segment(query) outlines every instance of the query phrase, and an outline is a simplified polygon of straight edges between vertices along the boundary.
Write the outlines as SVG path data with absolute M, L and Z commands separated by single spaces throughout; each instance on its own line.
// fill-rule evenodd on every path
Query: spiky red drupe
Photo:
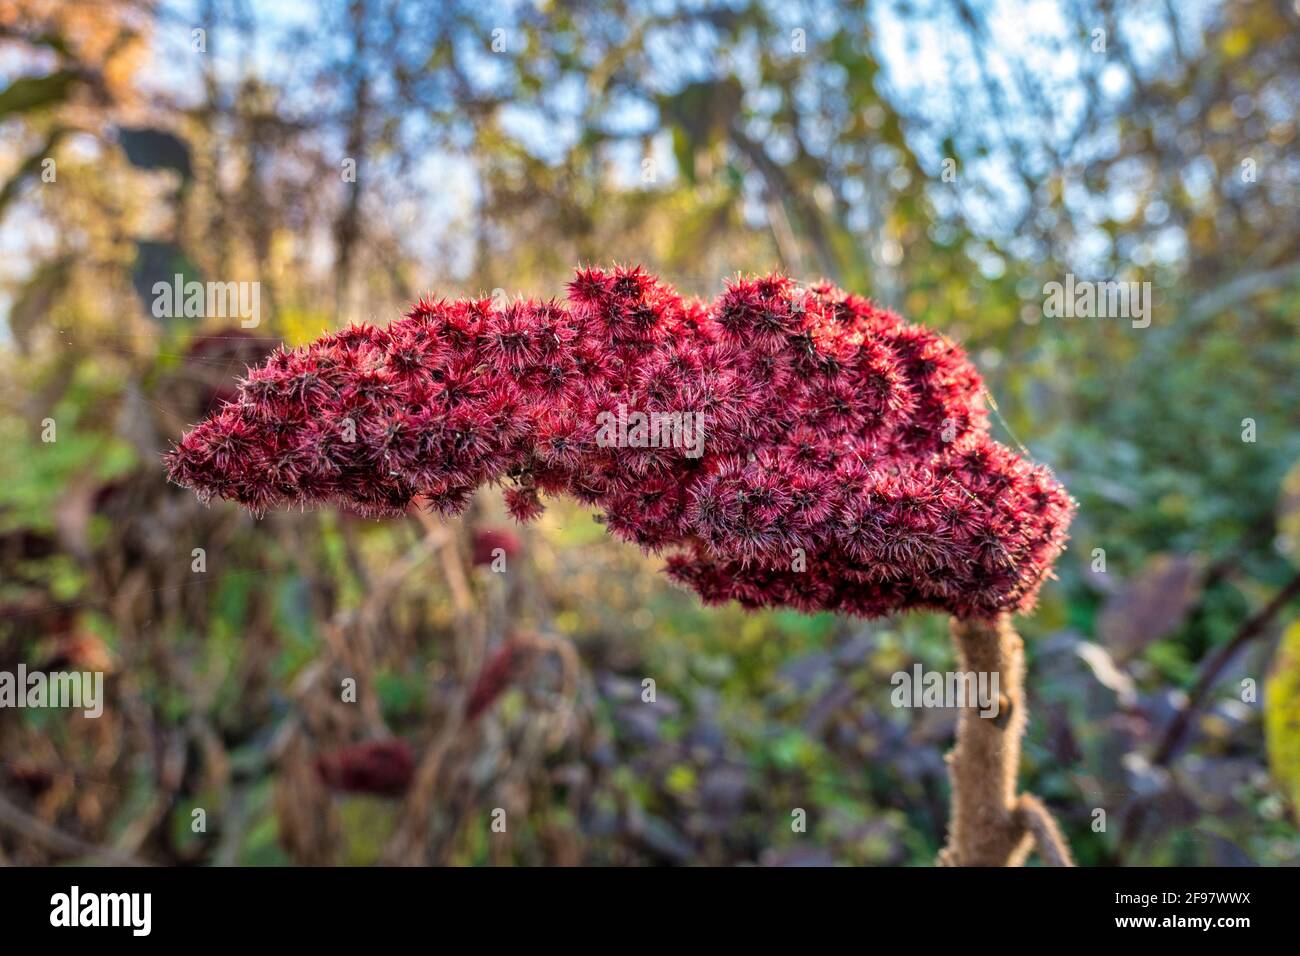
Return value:
M 712 305 L 685 300 L 640 268 L 578 271 L 565 302 L 422 301 L 387 328 L 355 326 L 299 349 L 278 351 L 242 383 L 239 398 L 185 435 L 166 461 L 172 478 L 202 496 L 230 498 L 258 513 L 284 503 L 340 502 L 374 516 L 401 515 L 417 494 L 446 515 L 462 510 L 479 484 L 505 481 L 507 506 L 519 521 L 541 512 L 540 494 L 569 494 L 604 511 L 611 532 L 653 551 L 669 550 L 668 572 L 712 603 L 735 599 L 748 607 L 779 605 L 873 616 L 921 606 L 968 617 L 1029 608 L 1065 541 L 1073 503 L 1049 470 L 1022 459 L 988 437 L 980 377 L 957 344 L 828 284 L 805 288 L 780 275 L 732 282 Z M 611 447 L 599 440 L 601 413 L 616 414 L 624 410 L 702 415 L 703 454 L 681 447 Z
M 317 774 L 330 789 L 350 793 L 364 793 L 385 796 L 399 796 L 408 789 L 415 773 L 415 757 L 409 745 L 401 739 L 391 739 L 364 741 L 321 754 L 316 761 Z

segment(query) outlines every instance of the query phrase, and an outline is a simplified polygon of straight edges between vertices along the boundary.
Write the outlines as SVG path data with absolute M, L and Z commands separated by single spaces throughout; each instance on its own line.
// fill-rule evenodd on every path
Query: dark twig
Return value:
M 1296 573 L 1265 607 L 1243 623 L 1233 638 L 1205 661 L 1186 704 L 1169 724 L 1152 761 L 1157 767 L 1167 764 L 1182 746 L 1193 717 L 1208 697 L 1223 669 L 1247 643 L 1262 634 L 1267 626 L 1300 591 L 1300 573 Z
M 63 831 L 31 815 L 0 795 L 0 825 L 5 827 L 55 852 L 96 864 L 120 866 L 141 866 L 141 861 L 130 855 L 111 848 L 95 845 Z

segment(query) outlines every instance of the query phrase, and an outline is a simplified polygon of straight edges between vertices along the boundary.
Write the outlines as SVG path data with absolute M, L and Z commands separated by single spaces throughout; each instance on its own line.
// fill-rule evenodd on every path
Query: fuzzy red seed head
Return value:
M 501 556 L 508 560 L 512 560 L 519 554 L 521 546 L 518 536 L 508 528 L 487 528 L 476 531 L 472 538 L 472 563 L 477 566 L 487 566 L 493 564 L 495 558 Z
M 386 329 L 356 325 L 301 349 L 277 352 L 243 381 L 237 398 L 183 437 L 166 461 L 172 478 L 201 495 L 235 500 L 256 512 L 292 503 L 340 503 L 373 516 L 400 515 L 418 494 L 442 514 L 457 514 L 482 483 L 505 483 L 507 508 L 521 522 L 540 515 L 543 495 L 569 494 L 604 511 L 609 531 L 648 550 L 670 552 L 667 572 L 711 602 L 738 601 L 748 607 L 781 606 L 875 616 L 912 608 L 937 608 L 962 617 L 1028 609 L 1064 545 L 1074 504 L 1049 471 L 1019 457 L 989 438 L 981 379 L 959 346 L 944 337 L 826 284 L 804 288 L 783 276 L 734 280 L 713 304 L 687 301 L 641 268 L 578 271 L 563 302 L 422 301 Z

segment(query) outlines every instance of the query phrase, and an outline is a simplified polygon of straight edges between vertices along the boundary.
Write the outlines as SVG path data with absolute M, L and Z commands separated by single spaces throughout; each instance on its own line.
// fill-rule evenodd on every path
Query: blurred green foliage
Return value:
M 209 49 L 193 51 L 188 18 L 170 5 L 18 3 L 5 12 L 6 71 L 0 96 L 8 332 L 0 358 L 0 666 L 57 661 L 109 672 L 110 704 L 101 720 L 27 711 L 0 711 L 0 795 L 85 842 L 169 863 L 930 864 L 943 840 L 953 714 L 890 706 L 891 674 L 952 666 L 945 621 L 931 615 L 876 622 L 701 606 L 571 503 L 554 503 L 500 576 L 470 561 L 475 533 L 507 524 L 495 493 L 483 492 L 464 521 L 365 522 L 345 513 L 279 514 L 258 523 L 226 506 L 204 507 L 165 483 L 157 456 L 275 342 L 300 343 L 353 320 L 385 322 L 421 292 L 554 294 L 578 262 L 639 261 L 688 292 L 712 295 L 730 273 L 778 268 L 869 294 L 962 341 L 987 377 L 997 436 L 1056 468 L 1081 505 L 1071 544 L 1035 615 L 1021 620 L 1030 666 L 1026 784 L 1053 805 L 1082 864 L 1297 863 L 1296 600 L 1285 601 L 1223 669 L 1176 746 L 1162 745 L 1208 661 L 1295 578 L 1300 490 L 1300 256 L 1296 233 L 1295 111 L 1300 75 L 1295 11 L 1264 0 L 1153 7 L 1064 2 L 1051 22 L 1028 28 L 1002 3 L 772 3 L 356 3 L 201 8 Z M 262 325 L 155 318 L 151 283 L 174 275 L 261 282 Z M 1044 318 L 1043 284 L 1067 274 L 1153 283 L 1153 324 Z M 319 760 L 357 742 L 401 740 L 414 752 L 415 781 L 400 800 L 327 787 Z M 484 716 L 468 721 L 463 704 L 506 645 L 519 655 Z M 26 863 L 64 858 L 31 833 L 0 831 L 0 858 Z

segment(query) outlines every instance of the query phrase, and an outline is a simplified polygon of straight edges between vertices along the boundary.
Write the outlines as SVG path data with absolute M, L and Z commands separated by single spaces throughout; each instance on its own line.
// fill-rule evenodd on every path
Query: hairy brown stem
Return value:
M 1023 824 L 1032 835 L 1034 846 L 1045 864 L 1051 866 L 1073 866 L 1074 862 L 1068 845 L 1056 822 L 1039 798 L 1031 794 L 1020 795 L 1017 805 L 1017 813 Z
M 948 758 L 952 805 L 948 842 L 938 861 L 945 866 L 1020 866 L 1035 845 L 1048 865 L 1074 865 L 1068 847 L 1046 808 L 1036 797 L 1015 794 L 1022 737 L 1028 716 L 1023 693 L 1024 666 L 1022 641 L 1005 613 L 995 621 L 953 620 L 951 630 L 961 671 L 998 677 L 999 702 L 996 715 L 982 716 L 978 700 L 965 700 L 960 710 L 956 743 Z

